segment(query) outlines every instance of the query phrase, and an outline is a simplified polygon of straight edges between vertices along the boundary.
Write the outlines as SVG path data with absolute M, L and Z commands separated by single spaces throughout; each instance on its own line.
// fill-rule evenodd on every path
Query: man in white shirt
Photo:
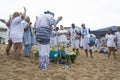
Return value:
M 88 57 L 88 51 L 89 49 L 91 59 L 93 57 L 92 54 L 92 49 L 89 45 L 89 41 L 90 33 L 90 29 L 85 27 L 85 24 L 82 24 L 81 27 L 82 27 L 81 30 L 81 36 L 83 40 L 82 41 L 84 51 L 85 49 L 86 57 Z
M 78 48 L 79 50 L 79 36 L 77 30 L 75 28 L 75 24 L 71 24 L 72 27 L 70 31 L 71 41 L 71 46 L 74 52 L 76 50 L 78 52 L 79 52 Z

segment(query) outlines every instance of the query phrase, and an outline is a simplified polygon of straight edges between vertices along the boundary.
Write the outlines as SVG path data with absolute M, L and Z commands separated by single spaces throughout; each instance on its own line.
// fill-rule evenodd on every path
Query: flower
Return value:
M 65 47 L 64 46 L 60 46 L 59 50 L 61 51 L 65 51 Z
M 76 55 L 76 52 L 72 51 L 68 54 L 71 55 Z
M 54 47 L 51 47 L 50 50 L 51 51 L 55 51 L 58 50 Z

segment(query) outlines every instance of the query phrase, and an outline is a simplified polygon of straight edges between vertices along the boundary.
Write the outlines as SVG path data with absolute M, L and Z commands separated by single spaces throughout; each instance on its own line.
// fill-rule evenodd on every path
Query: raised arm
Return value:
M 24 12 L 21 14 L 21 18 L 24 19 L 26 15 L 26 9 L 27 8 L 23 7 L 24 8 Z
M 9 27 L 11 23 L 12 17 L 10 14 L 9 19 L 6 23 L 5 23 L 7 27 Z
M 56 24 L 57 24 L 64 18 L 61 16 L 59 17 L 58 18 Z

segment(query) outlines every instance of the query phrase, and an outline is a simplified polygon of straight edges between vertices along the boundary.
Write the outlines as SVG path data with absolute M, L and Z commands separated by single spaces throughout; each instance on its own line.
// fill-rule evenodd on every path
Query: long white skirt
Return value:
M 49 44 L 44 45 L 40 44 L 38 44 L 39 53 L 39 57 L 40 69 L 43 70 L 48 70 L 49 60 L 50 46 Z

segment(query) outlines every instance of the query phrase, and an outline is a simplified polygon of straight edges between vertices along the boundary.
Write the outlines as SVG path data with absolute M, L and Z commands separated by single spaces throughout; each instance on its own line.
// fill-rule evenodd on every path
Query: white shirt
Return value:
M 76 38 L 77 36 L 77 34 L 75 29 L 71 29 L 70 34 L 71 34 L 71 38 Z
M 89 35 L 89 28 L 84 28 L 86 29 L 81 29 L 81 35 L 85 37 L 89 37 L 90 33 Z
M 38 19 L 35 24 L 36 29 L 37 28 L 42 27 L 46 27 L 51 28 L 53 26 L 51 25 L 56 25 L 56 21 L 53 17 L 52 15 L 48 14 L 42 14 Z
M 23 26 L 22 22 L 21 24 L 22 20 L 21 16 L 14 18 L 11 23 L 10 30 L 10 38 L 23 38 L 24 29 Z
M 115 35 L 112 34 L 108 35 L 108 33 L 105 37 L 107 40 L 107 46 L 110 47 L 115 47 L 115 43 L 114 38 L 115 40 Z

